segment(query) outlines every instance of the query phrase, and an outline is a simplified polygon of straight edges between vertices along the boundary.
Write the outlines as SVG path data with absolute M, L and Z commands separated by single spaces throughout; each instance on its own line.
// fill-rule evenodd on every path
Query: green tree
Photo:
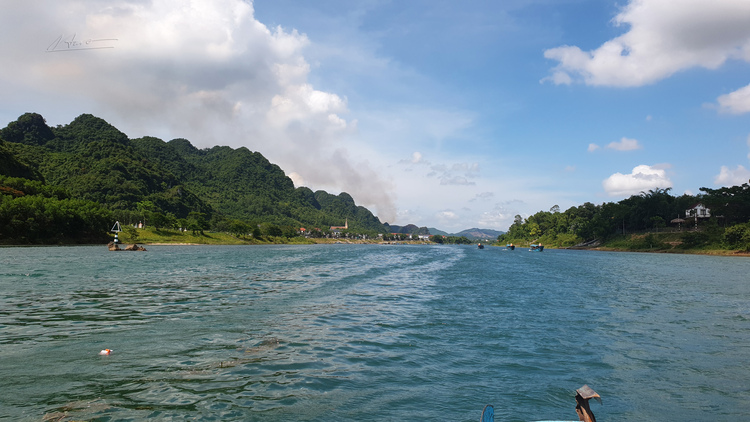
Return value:
M 139 234 L 137 229 L 130 225 L 126 225 L 122 226 L 122 232 L 124 233 L 128 240 L 132 241 L 133 243 L 137 242 L 139 238 Z

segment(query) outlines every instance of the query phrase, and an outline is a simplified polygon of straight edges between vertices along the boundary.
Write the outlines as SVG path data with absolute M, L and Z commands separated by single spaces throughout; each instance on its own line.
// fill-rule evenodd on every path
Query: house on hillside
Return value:
M 710 209 L 706 207 L 701 203 L 697 203 L 691 207 L 686 210 L 686 218 L 694 217 L 701 218 L 708 218 L 711 216 Z

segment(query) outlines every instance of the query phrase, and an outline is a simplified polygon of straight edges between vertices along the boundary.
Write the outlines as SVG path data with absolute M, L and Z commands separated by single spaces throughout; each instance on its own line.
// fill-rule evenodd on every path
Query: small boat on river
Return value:
M 531 244 L 529 250 L 532 251 L 536 251 L 541 252 L 544 250 L 544 246 L 540 244 Z
M 480 242 L 478 245 L 478 249 L 484 249 L 484 244 L 483 246 Z
M 506 248 L 507 250 L 511 250 L 511 251 L 515 249 L 515 244 L 514 246 L 511 242 L 510 244 L 506 244 Z

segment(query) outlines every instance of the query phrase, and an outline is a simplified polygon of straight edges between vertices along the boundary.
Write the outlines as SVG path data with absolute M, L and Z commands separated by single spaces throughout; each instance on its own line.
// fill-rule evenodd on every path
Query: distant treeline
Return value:
M 144 223 L 154 227 L 183 228 L 196 232 L 210 229 L 246 234 L 297 235 L 302 227 L 317 235 L 327 235 L 331 226 L 342 226 L 348 220 L 349 232 L 374 235 L 390 232 L 367 208 L 357 205 L 348 193 L 333 195 L 321 190 L 315 192 L 305 187 L 296 188 L 283 171 L 260 154 L 243 147 L 238 149 L 222 146 L 199 150 L 184 139 L 177 139 L 167 142 L 151 137 L 131 139 L 102 119 L 84 113 L 68 125 L 49 127 L 40 114 L 26 113 L 0 130 L 0 243 L 47 243 L 100 241 L 117 219 L 124 224 Z
M 594 240 L 607 240 L 619 235 L 662 231 L 668 227 L 675 230 L 679 227 L 685 230 L 683 242 L 689 247 L 699 247 L 708 243 L 719 244 L 727 248 L 750 251 L 750 184 L 714 189 L 702 187 L 699 195 L 684 195 L 676 197 L 670 194 L 671 188 L 663 189 L 658 188 L 632 196 L 619 202 L 596 205 L 588 202 L 561 212 L 557 205 L 546 211 L 541 211 L 525 219 L 518 214 L 507 232 L 497 237 L 499 243 L 520 242 L 539 242 L 560 247 L 571 246 Z M 703 219 L 686 216 L 686 210 L 700 203 L 710 209 L 711 217 Z M 697 223 L 699 227 L 698 232 L 690 231 Z M 672 223 L 677 218 L 685 221 Z
M 429 237 L 429 240 L 435 243 L 442 244 L 471 244 L 475 242 L 464 236 L 452 236 L 434 235 Z

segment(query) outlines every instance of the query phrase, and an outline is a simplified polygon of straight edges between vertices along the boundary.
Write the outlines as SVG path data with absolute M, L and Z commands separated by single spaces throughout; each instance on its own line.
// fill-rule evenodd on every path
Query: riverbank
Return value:
M 648 250 L 619 248 L 615 247 L 599 246 L 601 247 L 583 248 L 564 248 L 567 249 L 588 250 L 599 251 L 622 252 L 632 252 L 653 253 L 672 254 L 695 255 L 731 256 L 750 257 L 750 252 L 744 251 L 720 249 L 656 249 Z
M 175 230 L 165 229 L 143 228 L 131 233 L 135 233 L 135 236 L 124 232 L 119 233 L 118 238 L 121 244 L 163 245 L 263 245 L 286 244 L 294 245 L 307 244 L 431 244 L 422 240 L 404 241 L 394 241 L 386 242 L 381 239 L 356 239 L 334 238 L 315 238 L 297 237 L 289 238 L 281 236 L 264 236 L 257 238 L 250 236 L 237 236 L 227 233 L 206 231 L 202 233 L 183 232 Z
M 722 236 L 707 232 L 682 232 L 669 231 L 665 232 L 658 232 L 636 233 L 616 236 L 603 241 L 594 240 L 583 243 L 573 244 L 581 239 L 564 239 L 563 244 L 557 244 L 551 239 L 540 238 L 546 249 L 591 250 L 617 252 L 636 252 L 697 255 L 732 256 L 750 257 L 750 252 L 744 250 L 730 249 L 726 248 Z M 521 239 L 513 239 L 512 243 L 518 248 L 524 249 L 529 247 L 529 243 L 536 243 Z

